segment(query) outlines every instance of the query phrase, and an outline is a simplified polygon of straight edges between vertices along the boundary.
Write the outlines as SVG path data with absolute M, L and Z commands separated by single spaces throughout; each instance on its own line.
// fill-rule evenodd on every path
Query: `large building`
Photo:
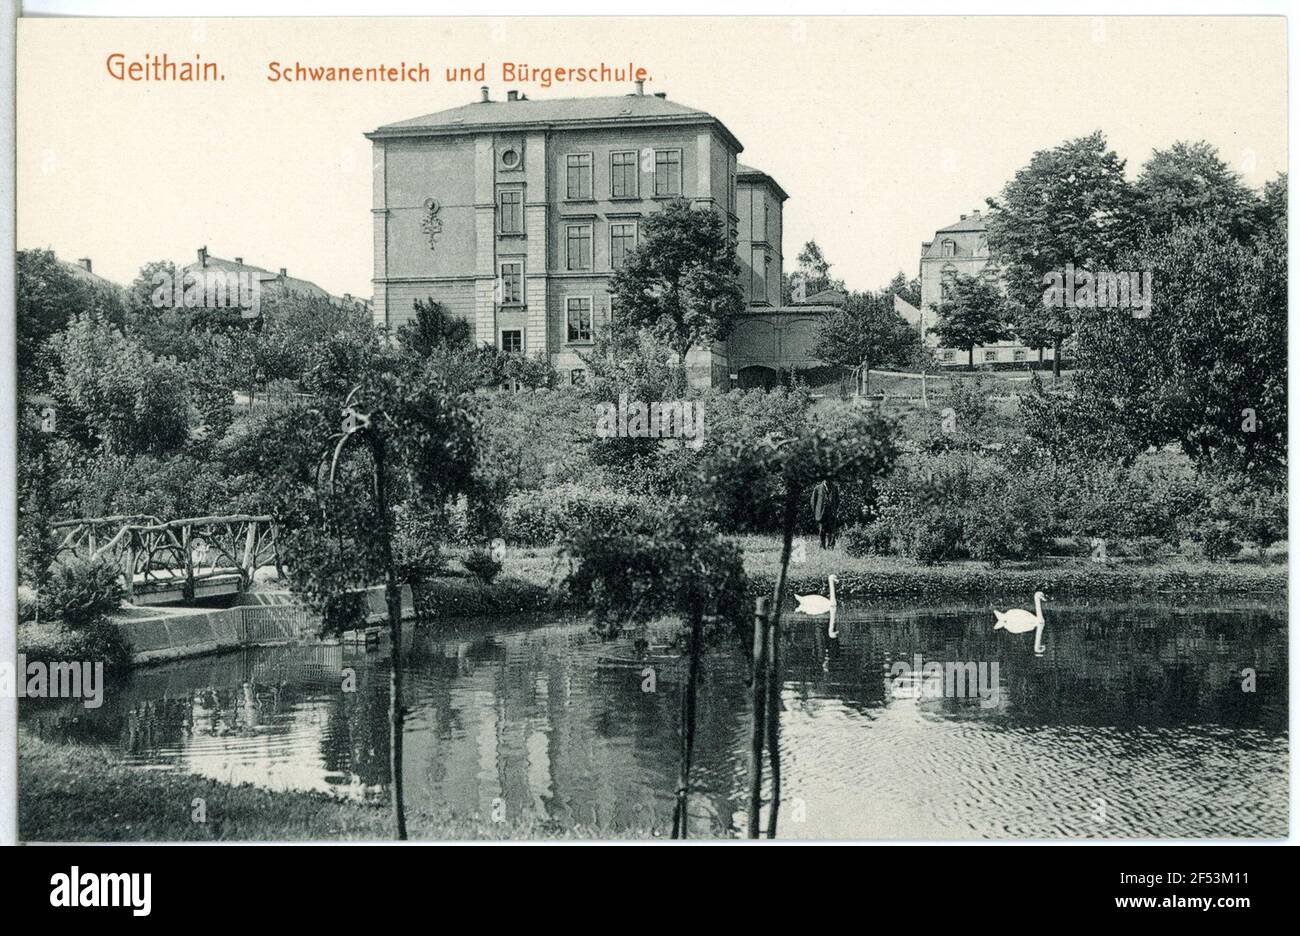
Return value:
M 692 351 L 688 365 L 692 384 L 727 386 L 741 369 L 776 365 L 778 320 L 782 318 L 782 204 L 788 196 L 769 175 L 736 162 L 743 146 L 719 119 L 638 87 L 635 93 L 620 96 L 534 101 L 511 90 L 504 101 L 491 99 L 487 87 L 475 103 L 384 126 L 366 134 L 374 146 L 374 312 L 376 323 L 395 329 L 410 317 L 414 300 L 429 297 L 473 323 L 477 343 L 546 358 L 572 382 L 581 382 L 586 369 L 582 358 L 611 316 L 609 278 L 639 241 L 642 221 L 672 199 L 685 198 L 695 206 L 723 213 L 736 242 L 747 309 L 731 341 Z
M 937 321 L 936 310 L 947 296 L 950 285 L 957 276 L 994 276 L 989 266 L 990 254 L 987 238 L 987 223 L 978 209 L 968 215 L 962 214 L 957 222 L 937 230 L 933 239 L 922 243 L 920 265 L 921 307 L 919 311 L 919 324 L 942 364 L 956 366 L 969 364 L 970 356 L 966 351 L 939 346 L 939 340 L 928 331 Z M 1052 359 L 1052 349 L 1031 349 L 1014 339 L 974 348 L 974 364 L 982 365 L 1026 363 Z

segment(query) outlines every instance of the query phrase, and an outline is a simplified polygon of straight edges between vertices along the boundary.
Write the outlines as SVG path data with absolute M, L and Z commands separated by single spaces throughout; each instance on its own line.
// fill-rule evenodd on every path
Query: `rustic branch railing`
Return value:
M 115 517 L 76 519 L 55 524 L 56 529 L 66 530 L 58 550 L 59 554 L 69 553 L 92 559 L 107 558 L 120 567 L 129 600 L 137 588 L 180 583 L 187 600 L 194 597 L 196 583 L 237 574 L 239 591 L 247 590 L 258 568 L 279 564 L 275 524 L 269 516 L 245 515 L 199 517 L 160 522 L 155 516 L 127 515 Z

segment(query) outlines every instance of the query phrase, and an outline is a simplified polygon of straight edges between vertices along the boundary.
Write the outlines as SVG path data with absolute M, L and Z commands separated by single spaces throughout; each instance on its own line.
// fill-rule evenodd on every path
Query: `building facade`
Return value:
M 970 355 L 964 350 L 942 347 L 936 337 L 928 331 L 937 321 L 936 310 L 947 296 L 950 285 L 957 276 L 990 277 L 996 275 L 989 266 L 990 254 L 987 238 L 987 222 L 978 209 L 968 215 L 962 214 L 958 222 L 937 230 L 933 239 L 922 243 L 920 265 L 921 307 L 919 311 L 920 326 L 927 342 L 933 347 L 941 365 L 960 366 L 970 363 Z M 977 346 L 974 350 L 974 364 L 982 365 L 1029 363 L 1052 359 L 1052 349 L 1029 348 L 1013 338 L 988 345 Z
M 783 189 L 765 173 L 737 164 L 742 145 L 716 117 L 638 89 L 634 94 L 606 97 L 533 101 L 512 91 L 504 101 L 492 100 L 486 87 L 476 103 L 381 127 L 367 134 L 374 147 L 374 316 L 377 324 L 396 329 L 410 317 L 414 300 L 432 297 L 452 313 L 472 322 L 477 343 L 549 359 L 567 381 L 578 383 L 586 376 L 583 358 L 611 316 L 609 278 L 640 241 L 642 221 L 672 199 L 685 197 L 693 206 L 723 213 L 735 237 L 748 309 L 774 309 L 781 302 Z M 726 386 L 732 380 L 726 342 L 692 351 L 687 367 L 692 384 Z

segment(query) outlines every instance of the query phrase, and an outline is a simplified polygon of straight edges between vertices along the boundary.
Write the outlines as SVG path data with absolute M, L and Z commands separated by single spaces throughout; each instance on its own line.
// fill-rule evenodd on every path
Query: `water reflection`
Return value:
M 849 602 L 838 619 L 839 639 L 828 638 L 824 619 L 789 620 L 783 648 L 783 835 L 814 838 L 1101 837 L 1283 836 L 1287 828 L 1286 629 L 1282 606 L 1244 602 L 1216 608 L 1054 603 L 1044 656 L 1035 657 L 1031 640 L 992 630 L 993 616 L 983 604 L 909 611 Z M 410 808 L 445 808 L 490 822 L 494 811 L 607 836 L 670 824 L 677 755 L 678 675 L 672 665 L 657 667 L 655 692 L 646 692 L 640 669 L 598 665 L 599 656 L 627 655 L 628 646 L 600 644 L 579 621 L 522 618 L 479 622 L 460 620 L 410 637 L 405 778 Z M 94 712 L 71 705 L 24 705 L 23 725 L 47 738 L 116 744 L 132 764 L 281 789 L 316 790 L 358 799 L 383 800 L 388 777 L 387 654 L 349 645 L 271 648 L 144 669 Z M 749 698 L 740 661 L 720 650 L 709 657 L 701 685 L 692 821 L 696 835 L 734 835 L 743 825 Z M 921 661 L 984 664 L 998 691 L 958 698 L 921 691 Z M 355 691 L 343 691 L 346 672 L 355 673 Z M 1255 692 L 1241 691 L 1253 671 Z

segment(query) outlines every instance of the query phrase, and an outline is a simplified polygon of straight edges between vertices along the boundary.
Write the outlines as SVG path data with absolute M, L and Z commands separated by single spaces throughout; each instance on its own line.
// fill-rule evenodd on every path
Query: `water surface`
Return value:
M 785 623 L 782 730 L 782 836 L 807 838 L 1280 837 L 1287 833 L 1286 612 L 1280 602 L 1239 601 L 1213 607 L 1082 603 L 1049 605 L 1044 655 L 1033 654 L 1033 636 L 994 632 L 987 603 L 921 609 L 851 602 L 841 610 L 838 640 L 827 638 L 825 621 L 794 616 Z M 525 618 L 457 619 L 414 633 L 407 649 L 405 779 L 408 803 L 490 821 L 493 814 L 615 835 L 669 830 L 678 754 L 679 667 L 659 665 L 652 693 L 640 668 L 601 666 L 599 658 L 632 654 L 628 640 L 602 644 L 581 619 Z M 115 745 L 130 764 L 285 790 L 322 790 L 338 797 L 383 800 L 388 792 L 388 653 L 354 646 L 304 646 L 259 649 L 142 669 L 93 712 L 68 704 L 24 704 L 22 724 L 49 739 Z M 702 679 L 691 813 L 695 835 L 736 836 L 744 827 L 750 695 L 738 655 L 726 646 L 710 653 Z M 899 670 L 921 662 L 982 664 L 998 691 L 952 698 Z M 344 670 L 355 671 L 355 692 L 343 691 Z

